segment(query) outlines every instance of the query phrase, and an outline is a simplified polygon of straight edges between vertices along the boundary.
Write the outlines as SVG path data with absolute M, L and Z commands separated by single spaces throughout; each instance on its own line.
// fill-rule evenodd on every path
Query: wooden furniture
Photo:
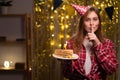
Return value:
M 3 74 L 4 72 L 5 80 L 7 76 L 19 74 L 24 77 L 23 80 L 31 80 L 31 32 L 30 34 L 31 30 L 31 18 L 29 14 L 7 14 L 3 15 L 0 15 L 0 76 L 1 74 L 3 76 L 2 72 Z M 14 78 L 15 77 L 11 77 L 9 78 L 13 78 L 8 80 L 19 80 Z M 4 79 L 4 77 L 1 79 L 0 80 Z

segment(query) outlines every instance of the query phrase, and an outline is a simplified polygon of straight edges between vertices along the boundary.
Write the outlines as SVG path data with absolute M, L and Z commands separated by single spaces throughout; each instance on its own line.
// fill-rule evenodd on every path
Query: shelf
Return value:
M 0 41 L 0 45 L 23 45 L 24 44 L 25 46 L 25 41 L 2 41 L 1 43 Z
M 16 69 L 13 67 L 8 68 L 0 67 L 0 73 L 5 72 L 3 73 L 8 72 L 14 72 L 12 73 L 19 72 L 23 72 L 21 73 L 28 71 L 25 69 Z
M 0 74 L 21 74 L 26 75 L 26 72 L 28 71 L 24 70 L 1 70 L 0 68 Z
M 22 17 L 26 16 L 26 14 L 0 14 L 0 17 Z
M 31 76 L 28 75 L 30 75 L 29 70 L 30 65 L 31 67 L 31 27 L 30 29 L 31 25 L 31 15 L 27 14 L 0 14 L 0 23 L 1 27 L 0 32 L 0 60 L 1 58 L 0 65 L 2 65 L 3 65 L 3 61 L 8 60 L 8 61 L 12 61 L 13 62 L 11 66 L 13 66 L 16 64 L 14 63 L 20 62 L 24 62 L 25 64 L 25 68 L 22 68 L 22 65 L 17 67 L 16 66 L 13 68 L 6 69 L 3 67 L 2 69 L 2 66 L 0 68 L 0 75 L 7 75 L 5 74 L 9 75 L 13 74 L 14 75 L 19 74 L 24 76 L 26 78 L 22 80 L 31 80 Z
M 27 72 L 28 74 L 27 70 L 17 70 L 13 69 L 7 70 L 0 69 L 0 71 L 1 79 L 4 80 L 5 79 L 10 80 L 8 79 L 13 80 L 19 79 L 14 76 L 18 76 L 16 77 L 21 76 L 18 78 L 21 78 L 23 80 L 28 80 L 27 77 Z

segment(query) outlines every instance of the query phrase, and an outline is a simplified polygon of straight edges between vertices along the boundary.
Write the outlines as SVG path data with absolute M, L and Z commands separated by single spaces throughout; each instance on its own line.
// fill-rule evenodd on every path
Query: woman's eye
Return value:
M 95 17 L 96 18 L 86 18 L 85 20 L 86 22 L 91 21 L 97 21 L 99 19 Z
M 88 18 L 86 19 L 84 20 L 86 21 L 90 21 L 90 19 Z
M 97 18 L 93 18 L 94 21 L 97 21 L 99 19 Z

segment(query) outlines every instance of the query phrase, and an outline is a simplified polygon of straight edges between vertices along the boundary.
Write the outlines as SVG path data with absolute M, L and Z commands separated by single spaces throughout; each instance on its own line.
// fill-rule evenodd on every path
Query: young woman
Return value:
M 73 35 L 70 40 L 67 41 L 67 49 L 73 49 L 74 53 L 76 53 L 79 57 L 78 59 L 74 60 L 65 60 L 61 62 L 62 64 L 62 71 L 64 76 L 70 80 L 106 80 L 106 76 L 109 74 L 111 74 L 116 71 L 117 67 L 118 67 L 118 63 L 116 57 L 114 46 L 114 43 L 110 40 L 103 36 L 102 32 L 101 31 L 101 21 L 98 8 L 92 7 L 86 7 L 88 8 L 83 7 L 81 8 L 80 6 L 76 5 L 73 4 L 72 6 L 77 10 L 80 15 L 81 15 L 79 24 L 78 28 L 76 32 L 77 33 Z

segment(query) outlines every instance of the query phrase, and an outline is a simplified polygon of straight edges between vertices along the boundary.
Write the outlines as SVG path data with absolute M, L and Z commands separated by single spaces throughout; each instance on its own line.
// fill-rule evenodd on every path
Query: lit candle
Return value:
M 67 40 L 65 44 L 64 45 L 65 50 L 67 45 Z

